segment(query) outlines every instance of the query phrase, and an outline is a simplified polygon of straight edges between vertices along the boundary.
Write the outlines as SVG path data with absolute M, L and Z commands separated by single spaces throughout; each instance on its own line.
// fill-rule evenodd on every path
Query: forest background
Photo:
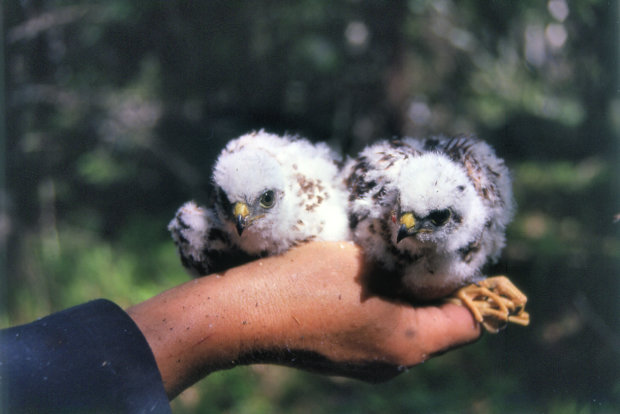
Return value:
M 352 155 L 372 141 L 393 136 L 474 133 L 489 141 L 512 169 L 519 212 L 508 230 L 508 243 L 501 260 L 488 274 L 506 274 L 529 295 L 530 327 L 509 326 L 505 331 L 434 359 L 384 384 L 375 385 L 272 366 L 243 367 L 211 375 L 173 401 L 174 412 L 282 413 L 471 412 L 620 413 L 620 229 L 619 167 L 620 98 L 618 2 L 599 0 L 452 1 L 400 0 L 203 1 L 97 1 L 9 0 L 2 3 L 2 66 L 0 234 L 2 263 L 0 327 L 26 322 L 58 310 L 102 296 L 127 307 L 187 280 L 165 227 L 179 205 L 188 199 L 208 200 L 210 167 L 226 141 L 252 129 L 297 133 Z

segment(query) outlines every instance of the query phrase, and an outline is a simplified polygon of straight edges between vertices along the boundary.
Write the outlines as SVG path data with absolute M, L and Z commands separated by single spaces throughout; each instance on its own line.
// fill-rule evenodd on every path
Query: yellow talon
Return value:
M 508 323 L 513 323 L 525 326 L 529 325 L 530 318 L 528 313 L 525 310 L 525 305 L 527 301 L 527 297 L 505 276 L 498 276 L 486 279 L 476 284 L 469 285 L 462 288 L 457 291 L 451 301 L 460 303 L 468 308 L 472 313 L 474 319 L 483 325 L 488 332 L 496 333 Z

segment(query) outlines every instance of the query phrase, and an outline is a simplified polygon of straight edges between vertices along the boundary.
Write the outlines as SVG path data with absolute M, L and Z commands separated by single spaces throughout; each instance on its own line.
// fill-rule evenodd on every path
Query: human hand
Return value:
M 389 379 L 408 367 L 418 364 L 438 353 L 472 341 L 480 336 L 480 328 L 467 309 L 453 304 L 418 307 L 374 295 L 364 287 L 364 261 L 360 249 L 350 242 L 316 242 L 305 244 L 282 255 L 258 260 L 222 273 L 194 280 L 165 292 L 128 310 L 145 335 L 154 353 L 168 394 L 172 398 L 189 385 L 211 372 L 241 364 L 260 363 L 275 363 L 304 369 L 374 381 Z

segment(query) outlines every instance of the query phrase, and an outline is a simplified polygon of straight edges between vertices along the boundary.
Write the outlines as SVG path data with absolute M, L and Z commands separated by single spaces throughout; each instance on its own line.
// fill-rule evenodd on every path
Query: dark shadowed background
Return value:
M 209 376 L 173 401 L 174 412 L 282 413 L 469 412 L 620 413 L 620 231 L 619 164 L 620 99 L 618 2 L 601 0 L 383 1 L 139 1 L 114 0 L 96 1 L 9 0 L 2 3 L 4 91 L 1 212 L 0 239 L 4 251 L 0 327 L 21 323 L 94 298 L 107 297 L 126 307 L 187 280 L 165 228 L 177 207 L 187 199 L 207 200 L 211 162 L 227 140 L 253 129 L 298 133 L 312 140 L 324 140 L 351 156 L 374 139 L 405 135 L 476 133 L 490 142 L 512 168 L 519 211 L 509 230 L 503 260 L 488 272 L 506 274 L 530 296 L 531 327 L 511 326 L 497 336 L 485 335 L 479 342 L 430 361 L 385 384 L 374 385 L 269 366 L 238 368 Z

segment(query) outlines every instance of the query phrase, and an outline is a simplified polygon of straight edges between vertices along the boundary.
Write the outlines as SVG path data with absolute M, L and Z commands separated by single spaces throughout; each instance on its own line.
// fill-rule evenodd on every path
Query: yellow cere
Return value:
M 401 225 L 405 225 L 407 229 L 410 229 L 414 227 L 416 222 L 414 217 L 412 213 L 406 213 L 400 216 L 400 223 Z
M 234 205 L 233 214 L 236 218 L 238 216 L 247 217 L 249 214 L 249 210 L 246 204 L 244 203 L 238 202 Z

